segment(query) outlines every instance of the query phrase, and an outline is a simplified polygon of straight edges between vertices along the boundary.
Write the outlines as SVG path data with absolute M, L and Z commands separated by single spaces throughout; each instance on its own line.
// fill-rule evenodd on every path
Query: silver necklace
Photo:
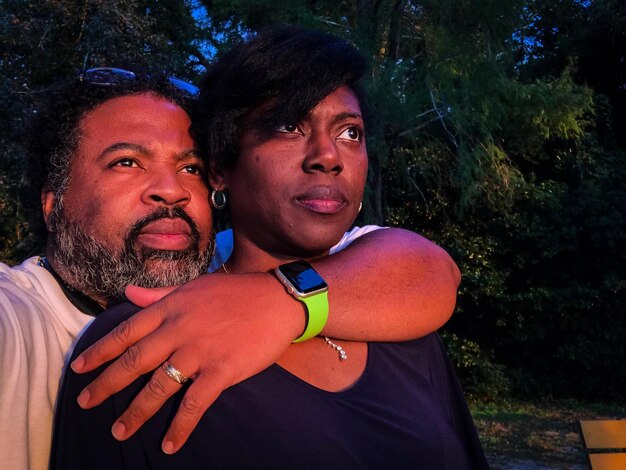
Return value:
M 324 339 L 328 345 L 337 351 L 339 358 L 340 361 L 344 361 L 348 358 L 347 354 L 343 347 L 337 344 L 332 341 L 326 336 L 324 336 Z

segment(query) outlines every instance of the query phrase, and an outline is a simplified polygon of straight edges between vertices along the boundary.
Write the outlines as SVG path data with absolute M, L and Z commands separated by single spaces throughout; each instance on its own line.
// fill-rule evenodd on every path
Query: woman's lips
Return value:
M 343 193 L 338 189 L 333 187 L 315 187 L 310 189 L 306 192 L 296 197 L 296 202 L 300 205 L 313 212 L 321 214 L 334 214 L 339 212 L 347 205 L 347 200 Z
M 138 235 L 137 240 L 141 245 L 154 249 L 172 251 L 177 251 L 187 249 L 191 242 L 191 230 L 188 224 L 184 220 L 177 218 L 175 219 L 163 218 L 150 223 L 144 227 Z

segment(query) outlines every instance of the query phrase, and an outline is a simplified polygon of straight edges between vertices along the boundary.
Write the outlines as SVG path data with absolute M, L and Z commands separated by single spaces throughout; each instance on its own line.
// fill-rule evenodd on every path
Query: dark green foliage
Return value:
M 456 313 L 446 329 L 446 341 L 469 393 L 489 400 L 507 394 L 618 398 L 626 385 L 625 181 L 626 131 L 626 3 L 619 0 L 421 0 L 323 0 L 296 2 L 284 0 L 113 1 L 56 1 L 26 2 L 5 0 L 2 4 L 0 110 L 7 119 L 0 132 L 3 159 L 0 163 L 0 258 L 15 261 L 32 251 L 24 209 L 16 200 L 23 188 L 18 134 L 25 119 L 53 79 L 90 66 L 115 64 L 131 68 L 166 69 L 192 79 L 207 61 L 237 39 L 273 23 L 292 23 L 322 29 L 354 41 L 371 63 L 368 88 L 374 117 L 367 130 L 370 170 L 364 214 L 365 221 L 400 225 L 424 234 L 449 250 L 464 274 Z
M 505 367 L 494 363 L 477 343 L 460 337 L 453 333 L 443 332 L 442 338 L 452 361 L 455 365 L 457 374 L 462 382 L 465 394 L 468 399 L 483 402 L 500 402 L 507 399 L 510 394 L 510 380 L 507 376 Z

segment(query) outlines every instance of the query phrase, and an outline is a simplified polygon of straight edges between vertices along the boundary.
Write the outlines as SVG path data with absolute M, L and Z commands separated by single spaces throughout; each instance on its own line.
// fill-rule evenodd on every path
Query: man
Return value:
M 152 79 L 117 69 L 94 69 L 52 93 L 31 134 L 30 156 L 35 163 L 31 172 L 41 190 L 41 205 L 48 234 L 46 258 L 31 258 L 15 268 L 0 265 L 0 456 L 9 469 L 47 468 L 49 454 L 52 412 L 65 357 L 74 340 L 91 319 L 123 294 L 127 283 L 150 287 L 182 284 L 206 270 L 211 252 L 211 219 L 204 164 L 189 134 L 189 90 L 180 90 L 181 82 L 165 78 Z M 208 277 L 216 301 L 184 316 L 187 326 L 161 319 L 177 346 L 171 362 L 182 370 L 188 357 L 196 361 L 195 383 L 203 407 L 225 388 L 269 366 L 302 330 L 305 323 L 302 307 L 285 293 L 279 282 L 269 274 L 229 276 L 216 274 Z M 381 329 L 414 331 L 417 324 L 439 327 L 450 315 L 458 279 L 454 266 L 440 249 L 424 260 L 424 240 L 390 229 L 368 236 L 373 240 L 386 239 L 386 245 L 363 242 L 342 254 L 341 270 L 326 261 L 317 265 L 333 288 L 342 278 L 348 287 L 333 290 L 335 324 L 342 325 L 342 318 L 357 317 L 363 305 L 377 303 L 394 307 L 380 318 L 369 319 L 351 333 L 365 340 Z M 152 395 L 147 394 L 145 403 L 158 403 L 158 399 L 175 392 L 177 384 L 157 372 Z M 438 307 L 425 318 L 408 308 L 425 298 L 436 297 Z M 378 283 L 382 272 L 392 288 L 355 296 L 360 287 Z M 125 424 L 128 429 L 139 426 L 144 418 L 132 414 Z M 178 333 L 193 324 L 199 335 L 190 340 L 188 336 Z M 365 268 L 372 259 L 377 261 L 375 278 Z M 227 378 L 210 383 L 207 370 Z M 212 356 L 203 349 L 207 343 L 219 345 Z M 399 250 L 407 255 L 396 260 Z M 152 348 L 142 349 L 147 357 Z
M 190 97 L 165 81 L 122 80 L 119 86 L 105 85 L 117 76 L 100 78 L 96 74 L 82 77 L 73 89 L 56 92 L 54 114 L 48 110 L 33 128 L 40 145 L 30 149 L 32 158 L 49 168 L 41 198 L 44 218 L 49 233 L 46 258 L 32 258 L 13 270 L 2 265 L 0 319 L 0 368 L 3 377 L 0 395 L 0 453 L 10 468 L 47 468 L 52 412 L 64 359 L 70 345 L 92 316 L 102 311 L 113 297 L 123 294 L 124 283 L 151 286 L 181 283 L 205 271 L 210 257 L 211 220 L 203 163 L 187 130 L 191 121 L 182 107 L 189 105 Z M 136 94 L 146 90 L 157 94 Z

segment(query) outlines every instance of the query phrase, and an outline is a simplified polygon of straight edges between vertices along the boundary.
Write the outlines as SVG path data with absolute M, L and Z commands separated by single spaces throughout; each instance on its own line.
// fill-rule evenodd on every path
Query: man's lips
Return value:
M 137 237 L 137 241 L 142 245 L 153 249 L 174 251 L 179 250 L 183 250 L 189 247 L 191 240 L 191 230 L 187 222 L 179 218 L 169 219 L 171 218 L 162 218 L 148 224 L 142 228 Z
M 347 199 L 342 191 L 334 187 L 324 187 L 320 186 L 309 189 L 305 193 L 298 195 L 295 199 L 298 204 L 313 212 L 321 214 L 334 214 L 339 212 L 347 205 Z

